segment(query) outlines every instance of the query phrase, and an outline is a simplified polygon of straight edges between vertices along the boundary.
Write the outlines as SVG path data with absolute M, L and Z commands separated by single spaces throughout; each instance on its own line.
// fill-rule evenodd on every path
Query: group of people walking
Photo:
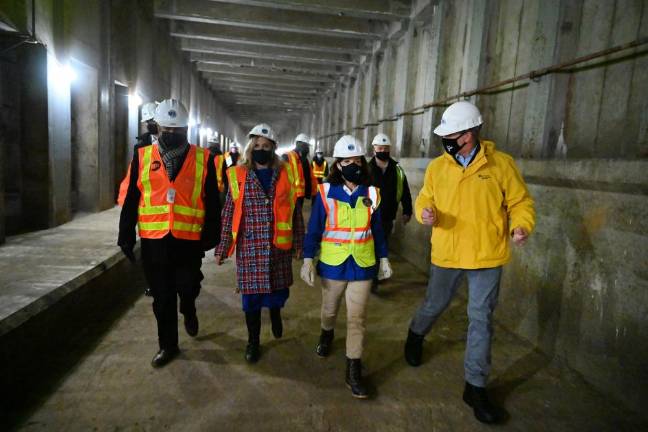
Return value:
M 319 147 L 309 162 L 310 140 L 304 133 L 296 138 L 295 150 L 278 157 L 276 136 L 269 124 L 258 124 L 248 133 L 249 140 L 239 157 L 238 148 L 223 155 L 215 142 L 210 151 L 191 144 L 187 140 L 188 112 L 177 100 L 169 99 L 142 113 L 148 131 L 136 146 L 129 170 L 120 190 L 121 215 L 118 244 L 127 257 L 135 262 L 136 226 L 141 240 L 142 263 L 153 300 L 153 310 L 157 321 L 159 348 L 151 363 L 155 367 L 164 366 L 178 355 L 177 298 L 187 334 L 195 337 L 200 329 L 195 305 L 203 277 L 200 269 L 205 252 L 214 249 L 216 265 L 236 254 L 237 282 L 248 332 L 245 360 L 255 364 L 261 356 L 260 334 L 262 309 L 268 309 L 274 338 L 283 337 L 282 309 L 288 300 L 293 282 L 292 259 L 304 260 L 299 275 L 311 287 L 319 275 L 322 295 L 320 336 L 314 351 L 323 358 L 330 354 L 341 298 L 345 298 L 347 317 L 345 382 L 356 399 L 370 396 L 361 372 L 368 300 L 380 281 L 393 276 L 388 256 L 388 242 L 400 204 L 403 224 L 408 224 L 413 213 L 420 223 L 433 226 L 431 275 L 425 299 L 411 322 L 405 343 L 405 360 L 412 366 L 420 366 L 424 337 L 451 300 L 464 273 L 469 285 L 469 320 L 464 398 L 480 421 L 491 423 L 500 419 L 485 392 L 490 366 L 491 321 L 497 298 L 502 265 L 509 259 L 509 240 L 522 245 L 534 226 L 533 202 L 511 157 L 494 149 L 494 143 L 478 138 L 482 120 L 477 107 L 465 101 L 450 105 L 434 133 L 441 136 L 445 154 L 430 162 L 414 211 L 406 174 L 390 154 L 391 140 L 381 132 L 372 141 L 374 156 L 368 163 L 364 144 L 349 134 L 336 141 L 330 165 Z M 311 201 L 310 219 L 306 225 L 302 211 L 305 199 Z

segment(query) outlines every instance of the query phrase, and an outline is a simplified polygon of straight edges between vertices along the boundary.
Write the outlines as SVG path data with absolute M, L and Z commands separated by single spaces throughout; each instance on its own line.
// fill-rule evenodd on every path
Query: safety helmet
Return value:
M 350 135 L 344 135 L 335 143 L 333 157 L 338 158 L 344 158 L 360 156 L 364 156 L 365 154 L 364 147 L 361 141 Z
M 315 153 L 323 153 L 323 149 L 322 151 L 321 147 L 317 146 L 315 150 Z
M 300 133 L 295 139 L 295 143 L 300 142 L 307 143 L 305 144 L 310 144 L 310 137 L 307 135 L 303 133 Z
M 220 140 L 218 134 L 215 134 L 211 136 L 207 139 L 208 143 L 212 143 L 219 144 L 220 142 Z
M 230 148 L 237 148 L 238 150 L 239 146 L 238 142 L 234 142 L 230 143 Z
M 155 112 L 158 104 L 155 102 L 150 102 L 143 105 L 142 104 L 141 113 L 141 122 L 143 123 L 154 119 L 155 115 Z
M 391 142 L 389 138 L 386 134 L 382 133 L 378 133 L 374 138 L 372 142 L 372 146 L 378 145 L 391 146 Z
M 275 136 L 274 132 L 268 124 L 262 123 L 257 125 L 252 128 L 248 135 L 249 138 L 256 136 L 264 137 L 276 144 Z
M 188 126 L 188 112 L 179 100 L 173 99 L 166 99 L 157 106 L 154 119 L 158 125 L 164 127 L 179 128 Z
M 449 106 L 444 112 L 442 116 L 441 123 L 435 128 L 434 133 L 439 136 L 445 136 L 470 129 L 478 126 L 482 124 L 483 120 L 479 110 L 476 106 L 469 102 L 465 101 L 459 101 Z

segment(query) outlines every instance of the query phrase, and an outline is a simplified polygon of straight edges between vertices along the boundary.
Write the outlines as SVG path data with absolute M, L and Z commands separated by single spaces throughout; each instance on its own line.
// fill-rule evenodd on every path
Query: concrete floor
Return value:
M 371 401 L 353 400 L 343 382 L 344 364 L 344 318 L 339 322 L 333 355 L 322 360 L 313 353 L 319 330 L 319 290 L 297 282 L 284 312 L 285 328 L 283 340 L 272 339 L 268 316 L 264 314 L 261 362 L 248 366 L 243 357 L 246 335 L 239 297 L 234 292 L 234 265 L 231 260 L 217 268 L 208 256 L 204 263 L 205 282 L 197 305 L 201 326 L 199 336 L 193 340 L 186 335 L 179 319 L 181 356 L 162 370 L 151 369 L 149 362 L 157 348 L 151 298 L 141 297 L 100 336 L 89 334 L 83 343 L 90 347 L 80 361 L 52 386 L 52 393 L 44 394 L 41 402 L 20 425 L 19 430 L 85 430 L 216 430 L 414 431 L 429 430 L 450 431 L 485 430 L 462 401 L 462 360 L 466 328 L 465 301 L 456 299 L 426 341 L 426 364 L 416 369 L 407 366 L 402 357 L 403 342 L 409 318 L 424 294 L 425 276 L 405 262 L 395 259 L 395 278 L 381 287 L 380 295 L 371 297 L 366 352 L 366 372 L 376 395 Z M 515 336 L 498 328 L 493 353 L 494 369 L 492 386 L 496 398 L 510 414 L 502 430 L 539 431 L 593 431 L 646 430 L 648 422 L 594 391 L 576 375 L 555 365 Z M 142 285 L 141 274 L 136 270 L 123 277 Z

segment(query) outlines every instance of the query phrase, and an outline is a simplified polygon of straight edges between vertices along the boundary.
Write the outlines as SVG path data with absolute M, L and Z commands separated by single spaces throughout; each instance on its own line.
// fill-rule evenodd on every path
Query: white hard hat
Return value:
M 307 135 L 303 133 L 301 133 L 295 138 L 295 142 L 301 142 L 305 143 L 310 144 L 310 137 Z
M 459 101 L 449 106 L 443 113 L 440 125 L 435 128 L 434 133 L 440 136 L 445 136 L 453 134 L 457 132 L 464 131 L 478 126 L 482 124 L 483 120 L 479 110 L 476 106 L 469 102 L 465 101 Z
M 220 143 L 220 140 L 218 135 L 216 134 L 217 135 L 212 135 L 212 136 L 208 138 L 208 142 L 211 143 Z
M 322 151 L 321 147 L 317 146 L 315 150 L 315 153 L 323 153 L 323 149 Z
M 158 104 L 155 102 L 151 102 L 144 104 L 141 109 L 141 118 L 142 118 L 141 122 L 143 123 L 154 119 L 155 115 L 155 112 Z
M 268 124 L 262 123 L 253 127 L 251 131 L 250 131 L 248 135 L 250 139 L 254 136 L 260 136 L 266 138 L 274 143 L 276 143 L 274 132 Z
M 382 133 L 378 133 L 374 138 L 372 142 L 372 145 L 378 145 L 391 146 L 391 142 L 389 138 L 386 134 Z
M 230 148 L 236 147 L 234 148 L 239 148 L 239 146 L 238 142 L 233 142 L 231 143 L 230 144 Z
M 154 119 L 159 126 L 166 127 L 179 128 L 188 126 L 188 115 L 187 111 L 180 101 L 173 99 L 166 99 L 157 106 Z
M 340 158 L 344 158 L 360 156 L 364 156 L 365 154 L 364 147 L 361 141 L 350 135 L 345 135 L 336 142 L 334 149 L 333 157 Z

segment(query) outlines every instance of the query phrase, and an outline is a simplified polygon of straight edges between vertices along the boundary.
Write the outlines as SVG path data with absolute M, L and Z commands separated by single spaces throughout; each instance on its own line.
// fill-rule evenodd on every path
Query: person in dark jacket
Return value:
M 386 241 L 389 242 L 389 238 L 393 230 L 394 224 L 397 214 L 399 205 L 402 205 L 402 218 L 403 224 L 407 224 L 411 220 L 412 212 L 412 200 L 407 178 L 403 170 L 398 163 L 390 157 L 390 152 L 391 142 L 389 138 L 386 134 L 381 133 L 376 135 L 372 142 L 374 150 L 374 157 L 370 160 L 369 165 L 372 177 L 372 185 L 378 187 L 381 192 L 382 202 L 381 206 L 382 210 L 382 224 Z M 375 278 L 372 287 L 372 292 L 376 293 L 378 286 L 378 280 Z
M 136 224 L 141 238 L 142 262 L 146 278 L 153 295 L 153 308 L 158 328 L 159 350 L 151 362 L 153 367 L 162 367 L 179 354 L 177 322 L 177 297 L 180 297 L 180 310 L 183 315 L 186 332 L 192 337 L 197 335 L 199 326 L 195 305 L 203 276 L 200 270 L 205 251 L 213 248 L 220 242 L 220 207 L 213 159 L 206 150 L 189 144 L 186 136 L 188 115 L 185 108 L 176 100 L 172 99 L 160 103 L 155 118 L 161 133 L 157 143 L 139 148 L 134 154 L 130 169 L 129 185 L 120 217 L 118 244 L 130 261 L 135 262 L 134 248 L 136 241 Z

